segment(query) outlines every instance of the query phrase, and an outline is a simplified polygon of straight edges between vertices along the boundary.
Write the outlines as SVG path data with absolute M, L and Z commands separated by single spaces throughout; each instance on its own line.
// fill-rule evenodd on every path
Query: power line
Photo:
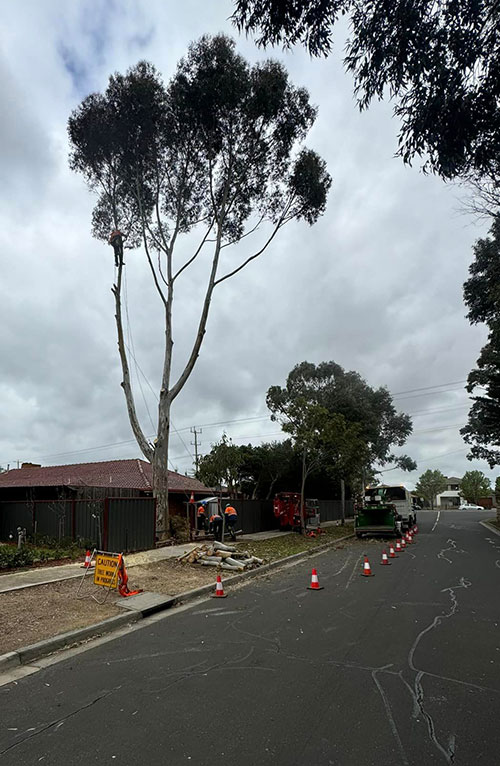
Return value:
M 409 438 L 411 438 L 412 435 L 419 434 L 435 432 L 452 429 L 455 428 L 460 428 L 464 427 L 465 424 L 453 424 L 455 425 L 450 425 L 436 428 L 428 429 L 421 430 L 412 432 L 412 433 Z
M 440 384 L 407 390 L 406 391 L 398 392 L 393 393 L 392 396 L 398 396 L 402 394 L 412 393 L 415 392 L 429 390 L 431 389 L 444 387 L 446 386 L 459 385 L 468 381 L 462 379 L 461 381 L 457 381 Z
M 461 387 L 457 388 L 453 388 L 447 389 L 440 391 L 430 391 L 418 394 L 414 394 L 409 396 L 397 397 L 392 397 L 397 399 L 398 401 L 402 401 L 410 399 L 418 398 L 431 395 L 432 396 L 452 392 L 465 390 Z
M 423 410 L 411 413 L 406 413 L 412 417 L 438 413 L 451 411 L 465 409 L 469 408 L 470 404 L 462 404 L 464 405 L 459 405 L 452 407 Z

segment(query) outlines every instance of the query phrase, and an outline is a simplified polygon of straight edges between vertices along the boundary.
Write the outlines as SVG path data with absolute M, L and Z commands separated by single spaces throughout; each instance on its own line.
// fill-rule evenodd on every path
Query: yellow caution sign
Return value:
M 94 584 L 112 589 L 116 589 L 118 584 L 118 579 L 120 560 L 120 554 L 113 554 L 109 553 L 103 554 L 98 553 L 95 559 L 94 580 Z

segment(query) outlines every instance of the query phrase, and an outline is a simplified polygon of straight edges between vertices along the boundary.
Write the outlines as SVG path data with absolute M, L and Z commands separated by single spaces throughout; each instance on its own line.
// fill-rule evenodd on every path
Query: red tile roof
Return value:
M 132 489 L 147 491 L 152 491 L 152 467 L 150 463 L 137 459 L 131 459 L 56 466 L 38 467 L 26 467 L 7 471 L 0 474 L 0 488 L 56 486 L 97 487 Z M 190 492 L 207 494 L 212 491 L 196 479 L 169 471 L 169 492 Z

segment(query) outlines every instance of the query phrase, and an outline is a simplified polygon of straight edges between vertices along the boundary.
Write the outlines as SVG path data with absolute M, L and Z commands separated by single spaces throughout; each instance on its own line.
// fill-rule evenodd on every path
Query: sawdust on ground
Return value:
M 124 612 L 115 602 L 121 598 L 115 591 L 110 592 L 105 604 L 98 604 L 90 595 L 95 594 L 101 601 L 105 594 L 103 589 L 93 585 L 91 575 L 87 574 L 80 592 L 86 598 L 78 599 L 77 593 L 82 579 L 77 578 L 21 589 L 0 594 L 0 654 L 18 649 L 65 632 L 88 626 Z M 163 561 L 153 564 L 136 566 L 128 570 L 130 588 L 174 595 L 215 581 L 215 569 L 189 566 L 172 561 Z

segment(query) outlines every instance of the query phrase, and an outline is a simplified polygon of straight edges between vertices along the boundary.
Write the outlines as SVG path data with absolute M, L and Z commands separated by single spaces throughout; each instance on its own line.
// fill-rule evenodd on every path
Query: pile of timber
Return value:
M 265 561 L 255 556 L 251 556 L 248 551 L 240 551 L 234 546 L 230 546 L 220 542 L 215 541 L 211 544 L 204 544 L 197 547 L 179 557 L 176 561 L 192 564 L 198 563 L 204 566 L 214 566 L 223 569 L 235 571 L 242 571 L 255 568 L 262 565 Z

